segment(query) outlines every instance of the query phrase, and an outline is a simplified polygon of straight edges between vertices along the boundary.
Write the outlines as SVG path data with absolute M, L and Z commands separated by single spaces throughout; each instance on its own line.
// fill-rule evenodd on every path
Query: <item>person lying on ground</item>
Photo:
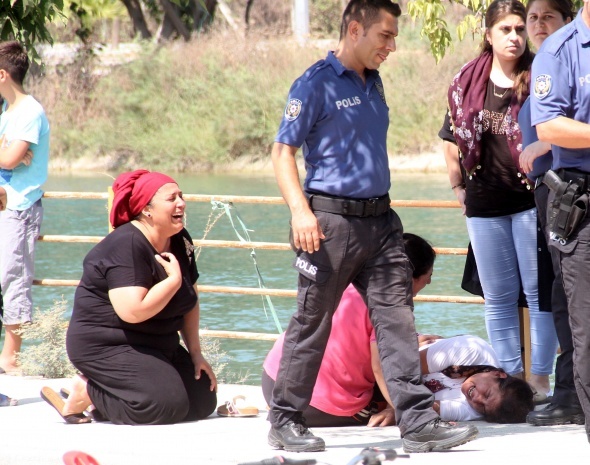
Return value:
M 311 402 L 304 414 L 309 427 L 336 426 L 386 426 L 396 424 L 395 413 L 385 388 L 374 331 L 370 321 L 366 304 L 353 286 L 349 286 L 345 292 L 332 321 L 332 330 L 313 393 Z M 496 356 L 491 346 L 481 339 L 474 336 L 444 339 L 433 344 L 440 336 L 418 335 L 417 341 L 421 346 L 421 364 L 427 387 L 434 391 L 436 409 L 444 421 L 472 420 L 484 418 L 490 421 L 506 423 L 522 422 L 532 407 L 532 391 L 526 382 L 509 377 L 501 370 Z M 428 242 L 416 235 L 404 233 L 405 252 L 413 266 L 413 290 L 414 296 L 430 283 L 436 254 Z M 282 352 L 282 334 L 267 356 L 263 366 L 262 387 L 265 400 L 269 401 Z M 471 372 L 472 377 L 459 376 L 458 369 L 453 374 L 453 378 L 437 373 L 453 365 L 461 366 L 461 373 L 467 373 L 465 366 L 476 366 Z M 489 402 L 481 397 L 481 388 L 487 386 L 486 396 L 491 396 Z M 447 365 L 441 366 L 441 357 Z

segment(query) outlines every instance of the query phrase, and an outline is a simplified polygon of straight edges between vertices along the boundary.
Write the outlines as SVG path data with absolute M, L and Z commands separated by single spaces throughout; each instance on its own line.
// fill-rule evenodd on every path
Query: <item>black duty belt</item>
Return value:
M 585 172 L 575 169 L 563 169 L 563 168 L 556 171 L 556 173 L 563 181 L 568 182 L 576 183 L 583 191 L 588 191 L 590 186 L 590 173 Z
M 308 200 L 312 211 L 319 211 L 350 216 L 362 217 L 379 216 L 389 211 L 391 202 L 388 194 L 381 197 L 361 200 L 344 198 L 330 197 L 314 194 L 310 194 Z

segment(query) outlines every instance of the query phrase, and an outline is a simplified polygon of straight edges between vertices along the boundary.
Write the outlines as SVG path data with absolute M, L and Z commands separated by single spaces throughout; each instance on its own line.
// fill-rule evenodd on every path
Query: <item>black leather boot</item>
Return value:
M 279 449 L 284 449 L 285 451 L 300 452 L 313 452 L 325 450 L 325 443 L 323 439 L 315 436 L 307 427 L 303 421 L 298 422 L 292 420 L 280 427 L 276 427 L 272 426 L 268 436 L 268 442 L 270 446 Z
M 532 411 L 527 415 L 526 419 L 527 423 L 536 426 L 547 426 L 569 424 L 583 425 L 585 422 L 585 417 L 582 408 L 579 406 L 565 406 L 551 403 L 543 409 Z

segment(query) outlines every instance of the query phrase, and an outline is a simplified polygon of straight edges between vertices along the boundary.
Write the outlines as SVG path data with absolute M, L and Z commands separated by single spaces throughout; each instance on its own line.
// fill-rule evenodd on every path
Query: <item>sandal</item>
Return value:
M 99 411 L 95 407 L 91 409 L 90 408 L 90 407 L 86 410 L 92 419 L 93 420 L 97 422 L 108 422 L 109 420 Z M 61 388 L 60 391 L 60 395 L 65 399 L 69 398 L 70 392 L 67 388 Z
M 80 424 L 89 423 L 93 420 L 82 413 L 77 413 L 66 415 L 62 414 L 65 403 L 63 399 L 52 389 L 46 386 L 41 389 L 41 398 L 54 408 L 60 415 L 68 424 Z
M 220 416 L 229 417 L 251 417 L 258 416 L 260 410 L 256 407 L 248 405 L 244 405 L 246 400 L 245 396 L 241 395 L 237 395 L 231 401 L 227 401 L 224 405 L 219 406 L 216 413 Z

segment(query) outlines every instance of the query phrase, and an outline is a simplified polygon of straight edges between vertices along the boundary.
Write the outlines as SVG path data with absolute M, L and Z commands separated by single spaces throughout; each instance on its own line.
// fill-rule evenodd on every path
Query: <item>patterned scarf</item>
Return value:
M 501 370 L 495 367 L 487 365 L 452 365 L 440 371 L 442 374 L 451 379 L 459 379 L 463 378 L 466 379 L 475 374 Z M 424 382 L 424 384 L 431 392 L 435 393 L 444 389 L 449 388 L 444 383 L 437 379 L 432 379 Z
M 483 131 L 483 110 L 489 78 L 492 66 L 493 56 L 491 52 L 484 52 L 480 56 L 463 66 L 454 78 L 448 92 L 448 101 L 455 138 L 461 154 L 463 165 L 468 175 L 472 176 L 477 168 L 481 157 L 481 143 Z M 517 94 L 513 92 L 510 104 L 507 109 L 505 117 L 506 135 L 508 144 L 515 166 L 524 175 L 520 168 L 519 156 L 522 151 L 522 135 L 518 123 L 518 113 L 521 106 Z M 526 95 L 522 95 L 522 100 L 526 100 Z

